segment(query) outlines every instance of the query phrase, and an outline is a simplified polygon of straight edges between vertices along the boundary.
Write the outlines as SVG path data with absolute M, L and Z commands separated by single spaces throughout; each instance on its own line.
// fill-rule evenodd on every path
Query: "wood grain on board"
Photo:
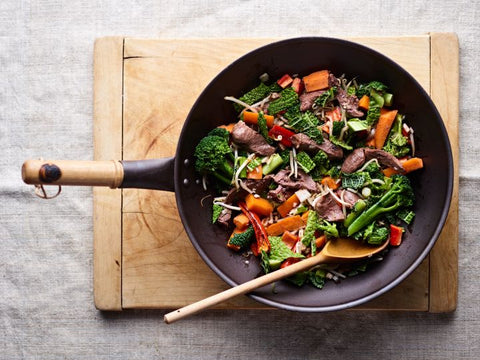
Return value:
M 104 225 L 99 220 L 95 222 L 97 236 L 99 226 L 106 227 L 100 232 L 108 237 L 100 247 L 99 237 L 95 236 L 95 277 L 95 297 L 97 307 L 109 310 L 123 308 L 171 308 L 180 307 L 226 289 L 227 285 L 205 265 L 190 243 L 178 215 L 173 193 L 158 191 L 126 189 L 122 191 L 121 199 L 108 193 L 113 190 L 106 189 L 95 196 L 96 218 L 105 215 Z M 172 156 L 185 118 L 194 101 L 211 79 L 222 69 L 241 55 L 262 45 L 272 42 L 272 39 L 220 39 L 168 40 L 117 38 L 114 54 L 123 53 L 123 64 L 119 73 L 116 61 L 110 73 L 95 70 L 95 83 L 116 83 L 115 100 L 111 106 L 118 110 L 115 104 L 119 90 L 123 95 L 122 121 L 123 137 L 118 132 L 118 116 L 111 118 L 107 112 L 99 116 L 96 111 L 96 158 L 101 159 L 118 154 L 118 142 L 122 144 L 120 154 L 126 160 Z M 445 279 L 442 274 L 434 276 L 438 263 L 429 257 L 400 285 L 358 309 L 379 309 L 447 312 L 456 299 L 456 261 L 450 269 L 455 275 Z M 441 75 L 441 66 L 434 65 L 429 52 L 433 34 L 412 37 L 356 38 L 352 40 L 373 48 L 394 59 L 414 76 L 427 91 L 443 85 L 433 68 Z M 225 308 L 268 308 L 244 296 L 232 300 L 219 306 Z M 453 107 L 448 106 L 451 136 L 456 139 L 458 118 Z M 102 41 L 96 41 L 95 59 L 106 56 L 107 48 L 102 48 Z M 455 228 L 455 216 L 451 216 L 450 227 L 446 229 L 457 243 L 458 232 Z M 112 125 L 116 130 L 107 136 L 98 130 Z M 118 258 L 120 248 L 122 264 L 113 266 L 110 260 Z M 110 246 L 112 250 L 103 260 L 99 253 Z M 114 286 L 101 287 L 110 276 Z M 450 298 L 442 301 L 431 300 L 432 295 Z M 103 96 L 101 91 L 95 91 L 95 103 Z M 452 101 L 448 98 L 438 97 L 438 101 Z M 114 38 L 104 44 L 111 47 Z M 442 256 L 443 248 L 436 249 L 437 253 Z M 112 120 L 116 124 L 101 125 Z M 108 208 L 98 204 L 114 204 Z M 449 283 L 455 277 L 455 287 Z M 442 49 L 441 38 L 438 47 Z M 119 276 L 122 283 L 118 287 Z M 448 293 L 444 296 L 439 290 Z

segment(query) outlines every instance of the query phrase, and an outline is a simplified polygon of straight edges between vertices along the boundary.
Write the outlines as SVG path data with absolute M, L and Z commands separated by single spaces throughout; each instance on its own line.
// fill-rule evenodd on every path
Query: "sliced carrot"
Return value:
M 243 114 L 243 119 L 245 123 L 252 124 L 257 124 L 258 122 L 258 118 L 259 114 L 257 113 L 252 112 L 248 111 L 244 111 Z M 272 127 L 274 123 L 274 116 L 264 114 L 265 119 L 268 127 Z
M 330 129 L 328 125 L 326 124 L 325 124 L 321 126 L 321 130 L 326 133 L 329 133 L 330 131 Z
M 369 104 L 370 100 L 368 96 L 366 95 L 365 95 L 359 100 L 358 105 L 358 107 L 363 108 L 361 109 L 368 110 L 369 108 Z
M 329 74 L 328 70 L 322 70 L 310 74 L 302 78 L 305 86 L 306 92 L 310 92 L 318 90 L 320 90 L 328 88 L 329 84 Z
M 365 145 L 368 147 L 375 147 L 375 139 L 373 136 L 371 139 L 367 141 Z
M 227 131 L 231 133 L 233 130 L 233 126 L 234 128 L 235 123 L 230 123 L 230 124 L 218 126 L 218 128 L 222 128 L 227 130 Z
M 292 251 L 300 238 L 298 236 L 293 234 L 289 231 L 285 231 L 282 236 L 282 240 Z
M 281 235 L 286 231 L 293 231 L 298 229 L 304 226 L 305 222 L 303 221 L 301 216 L 295 215 L 278 220 L 277 222 L 270 225 L 266 228 L 267 234 L 272 236 L 276 236 Z
M 296 194 L 291 195 L 288 199 L 276 208 L 278 212 L 282 217 L 286 217 L 291 210 L 295 207 L 299 205 L 300 202 Z
M 267 200 L 263 198 L 259 197 L 257 198 L 252 194 L 248 194 L 245 200 L 245 201 L 247 209 L 251 211 L 260 216 L 269 216 L 273 211 L 273 207 L 271 203 Z
M 305 211 L 307 212 L 302 213 L 301 217 L 303 222 L 306 224 L 307 223 L 309 211 Z
M 320 249 L 325 245 L 326 241 L 326 235 L 321 235 L 320 237 L 316 238 L 315 243 L 317 249 Z
M 321 182 L 322 184 L 327 186 L 331 189 L 334 190 L 338 188 L 339 186 L 339 185 L 336 181 L 336 180 L 329 176 L 326 176 L 322 178 Z
M 231 234 L 228 241 L 227 242 L 227 247 L 235 251 L 239 251 L 240 249 L 241 248 L 237 245 L 234 245 L 230 243 L 230 241 L 235 234 L 238 234 L 243 232 L 246 230 L 241 230 L 237 228 L 235 228 Z
M 412 158 L 401 160 L 400 161 L 404 169 L 404 173 L 409 173 L 416 170 L 423 168 L 423 160 L 420 158 L 416 157 L 412 157 Z M 402 173 L 392 168 L 387 168 L 383 170 L 384 175 L 388 177 L 393 176 L 391 175 Z
M 251 171 L 247 171 L 247 179 L 254 179 L 258 180 L 262 179 L 263 169 L 262 164 L 260 164 Z
M 240 230 L 244 230 L 248 227 L 249 223 L 249 220 L 247 216 L 242 213 L 234 217 L 233 222 L 235 224 L 236 228 Z
M 379 119 L 375 128 L 375 132 L 374 136 L 375 142 L 375 147 L 378 149 L 382 149 L 387 138 L 398 111 L 399 110 L 390 110 L 390 111 L 382 109 Z

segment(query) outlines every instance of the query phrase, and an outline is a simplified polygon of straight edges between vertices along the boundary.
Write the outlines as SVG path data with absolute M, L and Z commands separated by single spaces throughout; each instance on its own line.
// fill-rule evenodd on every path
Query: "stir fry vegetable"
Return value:
M 195 152 L 195 168 L 202 175 L 204 185 L 219 193 L 213 200 L 212 221 L 231 229 L 226 244 L 232 251 L 252 253 L 259 258 L 265 272 L 274 271 L 316 254 L 332 238 L 351 238 L 375 247 L 388 241 L 391 246 L 400 246 L 405 229 L 414 219 L 414 194 L 411 183 L 406 174 L 423 168 L 423 160 L 415 155 L 414 131 L 395 107 L 394 96 L 386 85 L 378 81 L 358 84 L 355 80 L 349 81 L 342 76 L 338 78 L 328 70 L 320 70 L 302 77 L 286 74 L 269 85 L 264 81 L 269 77 L 262 74 L 260 84 L 239 97 L 228 96 L 238 114 L 238 119 L 231 119 L 231 123 L 213 130 L 198 143 Z M 309 283 L 320 289 L 328 279 L 336 280 L 365 271 L 368 264 L 381 258 L 381 254 L 375 257 L 359 263 L 347 265 L 323 265 L 289 278 L 291 282 L 298 285 Z

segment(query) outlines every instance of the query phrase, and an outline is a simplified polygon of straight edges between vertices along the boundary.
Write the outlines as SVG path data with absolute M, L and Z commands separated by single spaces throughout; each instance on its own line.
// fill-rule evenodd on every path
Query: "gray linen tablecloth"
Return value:
M 267 359 L 347 358 L 362 359 L 480 359 L 479 224 L 478 208 L 480 175 L 478 162 L 480 94 L 478 81 L 479 37 L 479 3 L 475 1 L 309 1 L 299 2 L 283 0 L 268 3 L 259 1 L 108 1 L 2 0 L 0 4 L 0 172 L 0 359 L 131 359 L 144 358 L 187 359 L 252 358 Z M 210 311 L 170 327 L 162 323 L 163 311 L 136 311 L 103 314 L 94 309 L 92 287 L 92 190 L 88 188 L 67 188 L 56 201 L 43 201 L 34 196 L 32 189 L 21 182 L 20 167 L 25 158 L 92 159 L 92 59 L 94 38 L 110 35 L 169 38 L 214 37 L 290 37 L 304 35 L 352 36 L 424 34 L 429 31 L 458 33 L 460 43 L 460 203 L 459 298 L 457 312 L 448 314 L 355 311 L 323 314 L 303 314 L 280 311 Z

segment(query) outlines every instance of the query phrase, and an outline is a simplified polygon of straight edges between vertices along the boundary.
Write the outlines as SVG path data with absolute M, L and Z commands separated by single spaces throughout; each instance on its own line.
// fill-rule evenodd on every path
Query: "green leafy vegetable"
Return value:
M 349 174 L 342 174 L 342 187 L 357 190 L 363 187 L 371 181 L 369 173 L 361 171 L 362 172 L 357 172 Z
M 292 257 L 297 258 L 304 258 L 304 256 L 298 253 L 293 252 L 282 240 L 281 237 L 269 236 L 269 240 L 271 247 L 269 253 L 262 251 L 262 266 L 266 273 L 276 270 L 280 267 L 281 263 L 287 259 Z
M 259 112 L 257 123 L 259 132 L 266 140 L 269 143 L 273 142 L 272 141 L 272 140 L 268 135 L 268 128 L 265 116 L 264 116 L 263 112 Z
M 307 222 L 302 240 L 302 243 L 306 246 L 310 246 L 312 255 L 315 255 L 316 251 L 315 240 L 315 231 L 322 231 L 328 237 L 338 237 L 339 235 L 337 228 L 335 223 L 330 223 L 324 219 L 320 219 L 316 211 L 310 211 L 308 214 Z
M 375 203 L 354 220 L 352 224 L 348 228 L 348 235 L 350 236 L 367 226 L 383 214 L 395 211 L 400 208 L 405 207 L 409 207 L 413 205 L 414 195 L 409 179 L 403 175 L 394 175 L 391 177 L 392 181 L 390 189 Z
M 284 110 L 286 110 L 299 102 L 298 95 L 293 88 L 289 87 L 281 91 L 279 98 L 271 102 L 268 107 L 268 114 L 274 115 Z
M 318 119 L 311 111 L 307 111 L 294 118 L 291 121 L 289 118 L 289 125 L 298 133 L 302 133 L 308 136 L 315 141 L 320 144 L 323 142 L 323 136 L 321 132 L 318 128 Z
M 223 207 L 219 205 L 214 203 L 212 206 L 212 224 L 216 222 L 218 219 L 223 209 Z
M 312 160 L 308 154 L 302 151 L 297 154 L 296 158 L 297 162 L 305 172 L 306 173 L 308 173 L 315 168 L 315 162 Z
M 388 90 L 388 87 L 382 83 L 378 81 L 372 81 L 372 82 L 365 84 L 361 84 L 358 88 L 356 92 L 356 97 L 360 98 L 365 95 L 369 95 L 372 90 L 382 93 Z
M 342 121 L 333 121 L 333 125 L 332 134 L 334 136 L 339 136 L 344 126 L 344 122 Z
M 369 106 L 368 113 L 367 111 L 366 121 L 369 126 L 373 126 L 378 120 L 380 116 L 380 112 L 381 106 L 377 103 L 373 97 L 370 97 Z
M 368 123 L 364 120 L 362 120 L 354 118 L 355 119 L 350 119 L 347 123 L 347 125 L 351 131 L 356 132 L 364 131 L 369 129 L 369 127 Z
M 247 171 L 252 171 L 262 163 L 262 159 L 257 157 L 250 161 L 246 166 L 246 168 L 249 170 Z
M 326 106 L 326 104 L 334 100 L 337 92 L 337 88 L 334 86 L 327 90 L 322 93 L 314 102 L 315 105 L 322 108 Z
M 308 279 L 312 285 L 316 287 L 317 288 L 321 289 L 324 287 L 326 279 L 326 271 L 323 269 L 315 269 L 317 270 L 312 270 L 308 272 Z
M 251 105 L 263 99 L 267 96 L 272 92 L 271 87 L 261 82 L 258 86 L 249 91 L 238 99 L 242 101 L 250 105 Z M 239 113 L 243 108 L 241 105 L 234 103 L 234 107 Z
M 407 224 L 411 224 L 412 221 L 415 216 L 415 214 L 413 211 L 405 209 L 401 209 L 397 214 L 397 217 L 403 221 Z

